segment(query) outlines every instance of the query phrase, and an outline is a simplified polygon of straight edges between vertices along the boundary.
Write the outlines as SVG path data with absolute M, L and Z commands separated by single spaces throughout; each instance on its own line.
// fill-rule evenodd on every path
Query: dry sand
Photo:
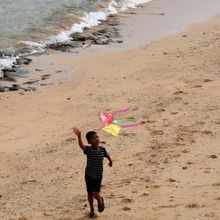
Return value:
M 0 95 L 0 151 L 0 219 L 6 220 L 10 219 L 29 220 L 87 219 L 88 208 L 83 177 L 85 164 L 85 157 L 80 150 L 70 128 L 74 125 L 78 126 L 84 133 L 91 129 L 95 129 L 114 160 L 113 168 L 109 168 L 105 162 L 105 174 L 102 191 L 106 204 L 106 209 L 103 213 L 98 215 L 97 219 L 126 219 L 151 220 L 220 219 L 220 162 L 220 134 L 219 130 L 220 122 L 220 95 L 219 91 L 220 81 L 220 17 L 202 24 L 194 26 L 184 34 L 178 34 L 152 43 L 131 51 L 99 53 L 77 58 L 61 54 L 59 59 L 55 61 L 56 67 L 74 72 L 72 79 L 59 85 L 46 87 L 36 92 L 19 95 L 19 93 L 6 93 Z M 131 116 L 145 120 L 145 124 L 134 129 L 124 129 L 118 138 L 114 138 L 101 130 L 98 121 L 98 112 L 103 111 L 111 111 L 130 106 L 135 110 L 120 117 Z

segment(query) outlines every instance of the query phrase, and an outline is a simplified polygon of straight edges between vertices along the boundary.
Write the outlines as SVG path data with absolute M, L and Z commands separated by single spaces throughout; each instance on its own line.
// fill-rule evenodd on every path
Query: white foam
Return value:
M 4 58 L 0 58 L 0 70 L 6 68 L 10 68 L 8 69 L 12 68 L 12 66 L 16 63 L 16 59 L 19 57 L 15 56 L 9 57 L 7 56 L 2 57 Z
M 113 1 L 111 2 L 110 2 L 108 7 L 102 10 L 95 12 L 86 13 L 82 18 L 80 23 L 76 24 L 75 24 L 67 31 L 62 32 L 53 38 L 53 37 L 48 41 L 51 42 L 64 42 L 70 40 L 70 35 L 73 33 L 77 33 L 75 32 L 82 33 L 85 27 L 86 28 L 90 28 L 98 25 L 102 22 L 100 21 L 106 20 L 109 15 L 111 14 L 115 14 L 119 11 L 115 8 L 119 5 L 114 1 Z
M 153 0 L 124 0 L 123 5 L 122 3 L 121 11 L 124 11 L 130 8 L 135 8 L 137 5 L 152 1 Z
M 152 1 L 153 0 L 125 0 L 121 3 L 118 3 L 114 0 L 112 0 L 109 4 L 107 8 L 104 9 L 97 12 L 92 12 L 85 14 L 82 18 L 80 23 L 76 24 L 75 24 L 67 31 L 62 32 L 56 36 L 46 40 L 48 41 L 46 42 L 64 42 L 70 40 L 70 35 L 77 32 L 82 33 L 85 27 L 86 28 L 90 28 L 98 25 L 102 22 L 100 21 L 106 20 L 109 15 L 115 14 L 121 11 L 124 11 L 130 8 L 135 8 L 137 5 Z
M 25 54 L 21 54 L 24 55 L 33 54 L 37 52 L 44 52 L 46 48 L 46 45 L 44 44 L 31 41 L 19 41 L 22 43 L 31 48 L 31 53 Z
M 124 1 L 120 3 L 115 0 L 111 0 L 111 1 L 108 5 L 108 7 L 96 12 L 85 13 L 80 22 L 81 23 L 74 24 L 69 30 L 61 32 L 61 33 L 55 36 L 50 37 L 39 43 L 30 41 L 21 41 L 21 44 L 22 43 L 29 47 L 31 52 L 29 53 L 24 54 L 20 54 L 16 57 L 12 56 L 13 57 L 3 57 L 0 61 L 0 70 L 4 68 L 11 68 L 16 61 L 16 59 L 23 55 L 30 55 L 32 54 L 44 52 L 47 47 L 47 45 L 55 43 L 60 43 L 67 42 L 72 39 L 70 39 L 71 34 L 78 32 L 78 33 L 82 33 L 85 27 L 86 28 L 90 28 L 98 25 L 104 20 L 106 20 L 109 15 L 116 14 L 121 11 L 125 11 L 130 8 L 135 8 L 137 5 L 152 1 L 153 0 L 124 0 Z

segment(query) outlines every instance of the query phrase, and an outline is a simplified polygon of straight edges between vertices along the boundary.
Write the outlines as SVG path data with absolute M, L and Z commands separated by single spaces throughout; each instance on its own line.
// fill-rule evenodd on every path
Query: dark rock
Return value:
M 32 91 L 30 89 L 23 87 L 22 86 L 22 90 L 26 92 L 28 91 Z
M 18 94 L 23 95 L 25 94 L 24 91 L 22 91 Z
M 46 74 L 41 76 L 41 80 L 45 80 L 49 78 L 50 74 Z
M 101 35 L 107 33 L 108 31 L 108 29 L 106 28 L 102 28 L 104 29 L 101 29 L 93 33 L 93 34 L 97 35 Z
M 86 41 L 88 39 L 86 35 L 79 33 L 75 33 L 71 35 L 72 40 L 75 41 Z
M 39 81 L 40 80 L 30 80 L 32 81 L 28 81 L 22 84 L 33 84 Z
M 37 72 L 43 71 L 40 69 L 35 69 L 36 73 Z
M 16 70 L 7 68 L 0 70 L 4 73 L 11 72 L 16 72 Z
M 90 35 L 86 38 L 91 41 L 96 39 L 95 38 L 93 35 L 92 35 Z
M 8 76 L 8 77 L 4 79 L 11 82 L 17 82 L 17 81 L 14 77 Z
M 35 91 L 38 90 L 34 87 L 28 87 L 29 91 Z
M 105 45 L 109 43 L 108 39 L 104 38 L 98 38 L 94 40 L 93 43 L 99 45 Z
M 72 42 L 68 42 L 70 43 L 62 43 L 50 44 L 48 47 L 48 48 L 61 51 L 66 52 L 71 48 L 76 48 L 81 46 L 82 45 L 78 42 L 74 42 L 74 43 Z
M 0 85 L 0 92 L 5 92 L 6 91 L 5 87 Z
M 118 17 L 114 14 L 111 14 L 107 17 L 111 18 L 115 18 Z
M 3 72 L 3 76 L 2 80 L 6 81 L 17 82 L 17 81 L 14 77 L 10 76 L 8 72 Z
M 27 60 L 25 61 L 31 62 L 33 60 L 30 58 L 23 58 Z
M 111 26 L 116 26 L 120 23 L 117 21 L 107 21 L 106 23 Z
M 9 87 L 9 91 L 18 91 L 21 87 L 21 86 L 17 84 L 13 84 L 12 87 Z
M 119 43 L 123 43 L 123 40 L 118 40 L 115 42 Z
M 21 64 L 27 65 L 33 60 L 29 58 L 22 57 L 22 58 L 17 59 L 17 65 L 23 65 Z

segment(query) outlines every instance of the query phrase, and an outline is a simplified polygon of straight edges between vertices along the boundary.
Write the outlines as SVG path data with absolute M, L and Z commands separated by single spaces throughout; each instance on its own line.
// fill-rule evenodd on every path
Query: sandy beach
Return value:
M 220 95 L 219 91 L 220 79 L 220 17 L 216 16 L 210 20 L 190 26 L 186 32 L 175 34 L 129 50 L 101 50 L 97 52 L 90 52 L 81 56 L 73 53 L 52 52 L 35 58 L 28 68 L 33 69 L 39 66 L 44 73 L 62 70 L 67 80 L 60 80 L 56 85 L 46 86 L 34 92 L 21 93 L 17 92 L 0 93 L 0 220 L 58 220 L 87 219 L 88 207 L 84 181 L 84 171 L 86 159 L 80 149 L 72 132 L 72 126 L 78 126 L 84 135 L 89 129 L 97 131 L 103 144 L 110 153 L 114 163 L 111 169 L 105 160 L 102 194 L 105 199 L 106 209 L 102 214 L 97 214 L 97 219 L 178 220 L 204 219 L 220 220 L 220 162 L 220 131 Z M 103 131 L 100 126 L 98 116 L 101 111 L 113 111 L 130 106 L 134 110 L 117 117 L 121 118 L 132 117 L 144 120 L 144 124 L 135 128 L 122 130 L 119 137 L 115 138 Z

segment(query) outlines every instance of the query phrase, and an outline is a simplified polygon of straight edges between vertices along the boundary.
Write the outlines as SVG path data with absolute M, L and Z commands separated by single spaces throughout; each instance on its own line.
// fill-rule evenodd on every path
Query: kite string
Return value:
M 142 120 L 139 121 L 135 123 L 127 124 L 121 124 L 120 127 L 125 128 L 130 128 L 138 126 L 143 124 L 145 122 Z
M 112 112 L 113 116 L 114 115 L 127 112 L 131 110 L 131 107 L 127 107 L 129 108 L 126 108 Z

